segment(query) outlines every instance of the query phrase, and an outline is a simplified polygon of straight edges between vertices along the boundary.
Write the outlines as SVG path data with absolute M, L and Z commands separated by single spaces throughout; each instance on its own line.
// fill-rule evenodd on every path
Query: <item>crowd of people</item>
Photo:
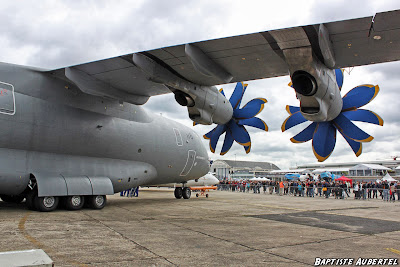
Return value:
M 332 196 L 338 199 L 350 198 L 352 192 L 354 195 L 354 199 L 367 199 L 380 198 L 384 201 L 395 201 L 397 196 L 397 200 L 400 201 L 400 183 L 389 183 L 385 181 L 379 182 L 368 182 L 360 181 L 356 182 L 352 185 L 350 182 L 338 181 L 315 181 L 311 180 L 301 181 L 266 181 L 262 182 L 258 181 L 253 182 L 248 180 L 233 181 L 223 180 L 218 186 L 218 190 L 231 190 L 229 191 L 248 193 L 250 192 L 255 193 L 271 194 L 275 193 L 281 196 L 285 195 L 305 197 L 323 197 L 328 198 Z

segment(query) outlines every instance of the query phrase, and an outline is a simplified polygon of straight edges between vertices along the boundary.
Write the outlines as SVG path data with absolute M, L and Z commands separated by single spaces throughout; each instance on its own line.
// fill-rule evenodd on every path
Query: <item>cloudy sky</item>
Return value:
M 400 9 L 399 0 L 361 1 L 338 0 L 314 1 L 261 1 L 207 0 L 189 1 L 185 0 L 155 1 L 140 0 L 130 1 L 104 1 L 100 0 L 84 1 L 0 1 L 1 6 L 0 41 L 1 45 L 0 61 L 52 69 L 130 53 L 179 44 L 275 29 L 368 16 L 372 16 L 377 12 Z M 312 152 L 311 142 L 300 144 L 292 144 L 289 139 L 303 129 L 305 125 L 297 126 L 282 134 L 280 128 L 287 115 L 285 108 L 287 104 L 299 106 L 293 90 L 287 86 L 288 76 L 270 79 L 250 82 L 243 103 L 257 97 L 265 97 L 268 101 L 263 112 L 259 116 L 268 124 L 270 131 L 266 133 L 250 129 L 252 141 L 252 152 L 247 156 L 240 145 L 234 144 L 229 153 L 223 157 L 210 153 L 210 158 L 217 158 L 273 162 L 283 169 L 302 164 L 318 162 Z M 381 92 L 366 108 L 378 113 L 385 121 L 384 127 L 362 123 L 358 124 L 364 130 L 376 138 L 370 143 L 364 144 L 362 155 L 357 159 L 342 137 L 338 135 L 338 140 L 334 151 L 326 163 L 388 159 L 392 156 L 400 155 L 400 106 L 399 102 L 400 62 L 353 68 L 346 76 L 342 92 L 346 92 L 357 85 L 366 83 L 379 84 Z M 188 118 L 186 108 L 179 106 L 170 95 L 153 97 L 145 106 L 148 110 L 178 121 L 191 127 L 192 123 Z M 193 128 L 201 135 L 209 131 L 211 126 L 197 126 Z M 222 86 L 228 98 L 233 91 L 234 83 Z M 216 151 L 222 148 L 222 137 Z M 208 147 L 206 139 L 203 143 Z

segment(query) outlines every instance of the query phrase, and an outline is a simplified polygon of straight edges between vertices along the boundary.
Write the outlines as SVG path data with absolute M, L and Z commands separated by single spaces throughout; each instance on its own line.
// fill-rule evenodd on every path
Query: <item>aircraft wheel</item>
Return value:
M 36 207 L 35 202 L 35 198 L 37 198 L 37 194 L 36 190 L 34 191 L 29 191 L 26 197 L 26 204 L 28 208 L 28 209 L 33 210 L 37 210 Z
M 210 195 L 206 194 L 206 198 L 208 198 L 208 196 Z
M 97 195 L 95 196 L 88 196 L 86 200 L 89 207 L 93 209 L 99 209 L 97 210 L 104 208 L 106 204 L 107 200 L 105 195 Z
M 188 187 L 184 187 L 182 193 L 183 198 L 186 199 L 190 199 L 191 195 L 191 189 Z
M 25 197 L 17 195 L 18 196 L 12 196 L 2 195 L 1 198 L 4 202 L 10 203 L 14 203 L 18 204 L 22 202 L 23 201 Z
M 65 207 L 69 210 L 78 210 L 82 208 L 84 204 L 84 197 L 82 196 L 67 196 L 69 197 L 65 197 Z
M 57 197 L 51 196 L 48 196 L 44 197 L 35 197 L 34 199 L 35 205 L 39 211 L 46 212 L 54 211 L 57 207 L 59 202 L 59 198 Z
M 176 199 L 181 199 L 183 195 L 183 191 L 181 187 L 176 187 L 174 193 Z
M 196 193 L 196 197 L 199 197 L 199 195 L 200 194 Z

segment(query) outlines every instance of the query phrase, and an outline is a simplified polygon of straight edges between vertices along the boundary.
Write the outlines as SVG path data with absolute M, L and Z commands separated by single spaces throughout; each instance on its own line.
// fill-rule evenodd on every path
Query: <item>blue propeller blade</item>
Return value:
M 373 137 L 363 131 L 358 127 L 351 122 L 347 117 L 342 114 L 344 113 L 340 113 L 337 118 L 336 118 L 332 121 L 334 125 L 342 134 L 355 141 L 362 142 L 369 142 L 373 140 Z
M 248 102 L 243 108 L 234 110 L 233 116 L 238 119 L 247 119 L 252 118 L 258 114 L 264 109 L 264 105 L 267 101 L 266 99 L 262 98 L 257 98 Z
M 330 122 L 321 122 L 317 125 L 313 138 L 312 145 L 314 153 L 317 158 L 319 162 L 321 162 L 327 159 L 331 154 L 332 153 L 336 143 L 336 129 L 332 126 Z
M 231 130 L 232 134 L 233 137 L 236 142 L 244 146 L 250 146 L 251 142 L 250 137 L 247 131 L 244 127 L 244 126 L 237 125 L 235 121 L 233 120 L 231 120 L 228 124 L 228 128 Z
M 307 121 L 300 112 L 296 112 L 288 117 L 283 123 L 281 128 L 282 132 L 283 132 L 289 129 L 294 126 L 295 126 L 304 122 Z
M 211 139 L 212 132 L 214 131 L 216 127 L 209 132 L 204 135 L 203 134 L 204 139 Z
M 298 107 L 287 105 L 286 108 L 287 112 L 292 115 L 293 114 L 299 111 L 300 111 L 300 107 Z
M 301 143 L 306 142 L 312 139 L 317 125 L 318 123 L 315 122 L 311 123 L 311 124 L 298 134 L 290 139 L 293 143 Z
M 268 131 L 268 127 L 264 121 L 263 120 L 256 117 L 252 117 L 254 118 L 239 120 L 238 123 L 240 125 L 246 125 L 260 129 L 266 131 Z
M 224 96 L 225 97 L 226 97 L 222 88 L 218 91 Z
M 344 78 L 343 71 L 340 69 L 335 69 L 336 81 L 340 90 L 341 90 L 343 84 Z
M 222 149 L 220 155 L 225 155 L 230 149 L 233 143 L 234 139 L 232 135 L 231 130 L 227 129 L 226 132 L 224 141 Z
M 349 138 L 344 135 L 339 131 L 340 133 L 344 138 L 352 149 L 356 156 L 358 157 L 362 152 L 362 143 L 360 142 L 355 141 Z
M 229 100 L 229 102 L 233 109 L 232 119 L 224 125 L 219 125 L 211 131 L 204 135 L 204 139 L 209 139 L 210 150 L 214 153 L 219 139 L 222 134 L 226 132 L 222 149 L 220 154 L 223 155 L 229 151 L 234 141 L 235 141 L 244 147 L 246 153 L 249 153 L 251 149 L 251 140 L 249 134 L 244 126 L 245 125 L 268 131 L 268 127 L 262 119 L 254 117 L 262 111 L 267 100 L 263 98 L 257 98 L 250 101 L 241 109 L 240 108 L 241 102 L 245 91 L 247 87 L 247 84 L 241 83 L 237 83 L 235 88 Z M 225 97 L 224 89 L 220 89 L 219 92 Z M 196 123 L 192 124 L 196 126 Z
M 247 85 L 238 82 L 229 100 L 234 110 L 235 109 L 239 107 L 244 93 L 246 88 L 247 88 Z
M 216 146 L 220 136 L 221 135 L 225 132 L 226 128 L 226 126 L 224 125 L 218 125 L 214 130 L 211 135 L 210 142 L 210 149 L 212 153 L 215 153 Z
M 379 87 L 377 84 L 376 86 L 370 85 L 362 85 L 354 88 L 347 93 L 343 98 L 343 104 L 342 111 L 351 110 L 353 110 L 363 106 L 367 104 L 374 99 L 379 92 Z
M 358 110 L 355 110 L 343 112 L 343 115 L 347 117 L 349 120 L 354 121 L 360 121 L 374 124 L 378 125 L 383 126 L 383 120 L 380 116 L 373 112 L 369 110 L 360 109 L 356 109 Z

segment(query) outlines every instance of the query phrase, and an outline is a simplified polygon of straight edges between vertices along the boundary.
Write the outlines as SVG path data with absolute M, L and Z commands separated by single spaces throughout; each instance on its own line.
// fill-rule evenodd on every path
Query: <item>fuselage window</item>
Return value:
M 182 146 L 183 144 L 182 137 L 180 132 L 179 129 L 175 128 L 173 128 L 175 134 L 176 140 L 176 142 L 178 146 Z
M 1 82 L 0 83 L 0 113 L 4 114 L 13 115 L 15 114 L 15 106 L 14 89 L 13 85 L 7 83 Z

